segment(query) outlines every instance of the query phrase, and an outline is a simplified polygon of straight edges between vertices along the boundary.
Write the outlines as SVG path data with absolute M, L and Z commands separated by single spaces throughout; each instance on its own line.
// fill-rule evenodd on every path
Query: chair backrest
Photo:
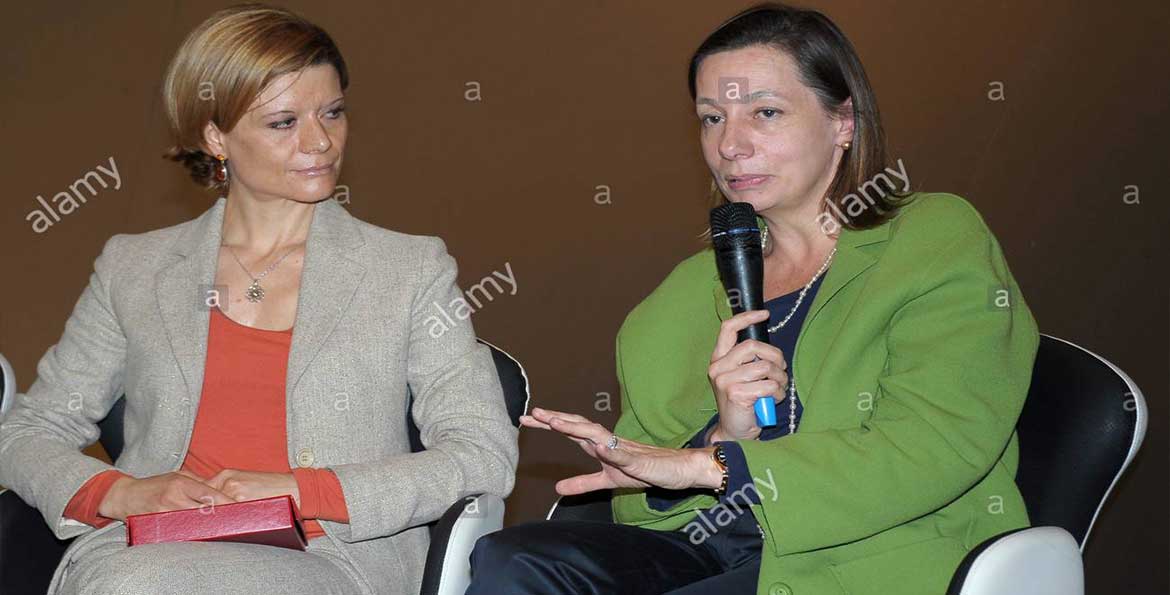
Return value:
M 1070 342 L 1042 334 L 1028 396 L 1017 425 L 1020 457 L 1016 480 L 1026 504 L 1032 526 L 1060 526 L 1073 535 L 1083 549 L 1097 515 L 1118 480 L 1138 452 L 1146 431 L 1148 412 L 1142 392 L 1124 372 L 1102 357 Z
M 514 358 L 501 349 L 479 338 L 478 341 L 490 349 L 503 389 L 507 409 L 513 424 L 519 427 L 519 417 L 526 413 L 529 399 L 529 388 L 527 376 L 521 364 Z M 99 440 L 113 461 L 121 454 L 124 444 L 123 422 L 125 401 L 120 397 L 106 417 L 99 424 L 101 432 Z M 418 452 L 424 450 L 419 437 L 419 431 L 410 415 L 410 407 L 407 407 L 407 425 L 412 452 Z

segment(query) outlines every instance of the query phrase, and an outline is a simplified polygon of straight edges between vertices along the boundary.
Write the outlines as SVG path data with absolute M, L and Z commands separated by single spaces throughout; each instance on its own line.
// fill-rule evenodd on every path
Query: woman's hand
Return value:
M 112 485 L 99 505 L 98 514 L 103 517 L 124 521 L 130 515 L 176 510 L 233 503 L 233 499 L 217 489 L 207 485 L 198 478 L 185 472 L 163 474 L 143 479 L 128 477 L 120 478 Z
M 753 324 L 768 320 L 767 310 L 756 310 L 741 313 L 723 321 L 712 356 L 708 374 L 716 399 L 720 420 L 707 438 L 708 444 L 724 440 L 756 439 L 760 433 L 754 410 L 754 404 L 760 397 L 773 396 L 778 404 L 785 399 L 788 384 L 787 363 L 781 350 L 769 344 L 753 340 L 736 343 L 738 332 Z
M 534 408 L 531 415 L 523 415 L 520 420 L 523 426 L 556 431 L 572 439 L 588 454 L 601 464 L 602 469 L 596 473 L 577 476 L 559 481 L 555 486 L 559 495 L 573 495 L 603 489 L 657 486 L 670 489 L 682 489 L 694 487 L 717 488 L 721 483 L 722 475 L 712 458 L 710 449 L 677 449 L 661 448 L 623 439 L 618 441 L 618 448 L 610 450 L 606 445 L 612 433 L 604 427 L 578 415 Z
M 117 480 L 110 488 L 99 506 L 98 515 L 122 521 L 129 515 L 206 507 L 288 494 L 300 507 L 299 490 L 294 477 L 291 473 L 256 472 L 226 469 L 209 479 L 204 479 L 186 470 L 182 470 L 142 479 L 126 477 Z
M 211 478 L 202 481 L 211 488 L 219 491 L 235 501 L 243 501 L 259 499 L 283 495 L 291 495 L 299 508 L 300 498 L 298 485 L 292 473 L 246 471 L 233 469 L 224 469 Z

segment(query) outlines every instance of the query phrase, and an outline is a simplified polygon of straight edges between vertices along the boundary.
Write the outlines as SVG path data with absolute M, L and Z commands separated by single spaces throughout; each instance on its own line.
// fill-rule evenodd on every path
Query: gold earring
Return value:
M 228 176 L 228 171 L 226 165 L 226 157 L 220 153 L 215 156 L 218 161 L 214 175 L 216 181 L 222 183 L 226 181 Z
M 851 141 L 846 141 L 841 145 L 842 149 L 846 151 L 850 150 L 852 145 Z

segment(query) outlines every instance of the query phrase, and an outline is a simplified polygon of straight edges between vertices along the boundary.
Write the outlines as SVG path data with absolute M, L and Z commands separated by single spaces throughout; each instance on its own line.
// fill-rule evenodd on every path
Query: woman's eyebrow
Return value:
M 290 114 L 295 115 L 295 111 L 286 109 L 267 113 L 262 115 L 261 117 L 267 117 L 276 115 L 281 114 Z M 329 102 L 324 105 L 332 105 L 344 100 L 345 96 L 341 96 Z
M 762 98 L 769 98 L 784 99 L 782 95 L 770 89 L 762 89 L 748 94 L 741 100 L 732 101 L 728 103 L 750 103 Z M 714 106 L 720 105 L 716 100 L 706 97 L 700 97 L 696 100 L 696 104 L 706 104 Z

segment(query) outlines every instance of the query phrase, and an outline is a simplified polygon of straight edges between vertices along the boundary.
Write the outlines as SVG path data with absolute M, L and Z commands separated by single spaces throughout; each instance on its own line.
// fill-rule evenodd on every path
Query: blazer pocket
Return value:
M 945 592 L 951 577 L 968 551 L 957 538 L 943 536 L 899 547 L 886 551 L 830 566 L 832 572 L 847 595 L 886 595 L 892 593 L 903 595 L 937 595 Z

